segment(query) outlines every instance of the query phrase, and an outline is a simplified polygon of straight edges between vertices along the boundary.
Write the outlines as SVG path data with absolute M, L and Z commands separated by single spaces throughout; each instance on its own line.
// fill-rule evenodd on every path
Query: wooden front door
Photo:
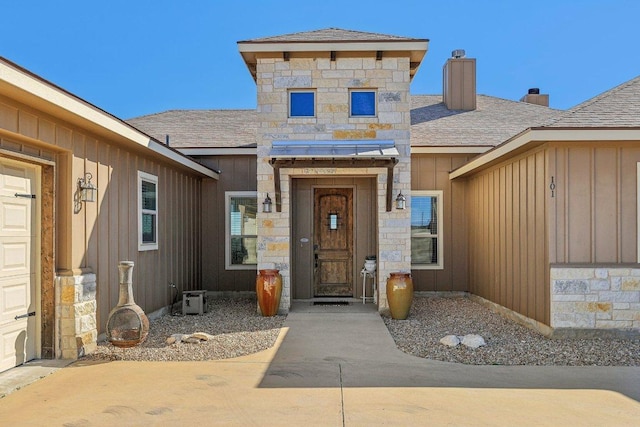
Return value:
M 352 273 L 353 255 L 353 221 L 352 217 L 353 197 L 353 188 L 315 188 L 314 193 L 314 297 L 353 297 L 353 277 Z

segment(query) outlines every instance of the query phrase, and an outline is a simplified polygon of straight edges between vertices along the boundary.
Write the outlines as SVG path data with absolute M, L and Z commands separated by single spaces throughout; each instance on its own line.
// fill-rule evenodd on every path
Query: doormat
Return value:
M 314 301 L 311 305 L 318 306 L 346 306 L 350 305 L 350 302 L 346 301 Z

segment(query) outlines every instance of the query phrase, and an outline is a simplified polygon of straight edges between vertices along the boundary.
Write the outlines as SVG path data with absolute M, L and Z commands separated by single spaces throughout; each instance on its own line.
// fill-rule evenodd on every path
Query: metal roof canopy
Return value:
M 393 177 L 393 168 L 398 161 L 399 153 L 392 140 L 352 140 L 338 141 L 334 140 L 324 141 L 311 140 L 313 141 L 274 141 L 270 153 L 270 163 L 274 169 L 274 177 L 276 205 L 276 211 L 281 213 L 281 196 L 280 167 L 321 167 L 356 168 L 383 167 L 387 168 L 387 180 L 386 209 L 389 213 L 392 209 Z

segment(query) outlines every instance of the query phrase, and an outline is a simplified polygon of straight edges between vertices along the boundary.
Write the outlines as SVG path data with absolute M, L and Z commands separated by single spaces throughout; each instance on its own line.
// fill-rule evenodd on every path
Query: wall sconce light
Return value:
M 266 197 L 263 202 L 262 204 L 263 206 L 263 213 L 271 213 L 272 211 L 272 201 L 267 193 Z
M 397 197 L 396 200 L 396 208 L 399 210 L 404 210 L 406 206 L 406 197 L 400 192 Z
M 84 202 L 95 202 L 98 188 L 91 183 L 92 175 L 91 173 L 85 173 L 85 177 L 78 178 L 78 185 L 80 192 L 80 200 Z

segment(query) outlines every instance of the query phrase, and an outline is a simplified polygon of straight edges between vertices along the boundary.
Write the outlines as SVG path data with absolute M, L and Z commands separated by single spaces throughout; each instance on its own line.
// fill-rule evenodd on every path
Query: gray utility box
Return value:
M 187 291 L 183 292 L 183 300 L 182 307 L 183 315 L 192 314 L 197 314 L 201 315 L 207 311 L 206 304 L 206 291 L 202 290 L 197 291 Z

